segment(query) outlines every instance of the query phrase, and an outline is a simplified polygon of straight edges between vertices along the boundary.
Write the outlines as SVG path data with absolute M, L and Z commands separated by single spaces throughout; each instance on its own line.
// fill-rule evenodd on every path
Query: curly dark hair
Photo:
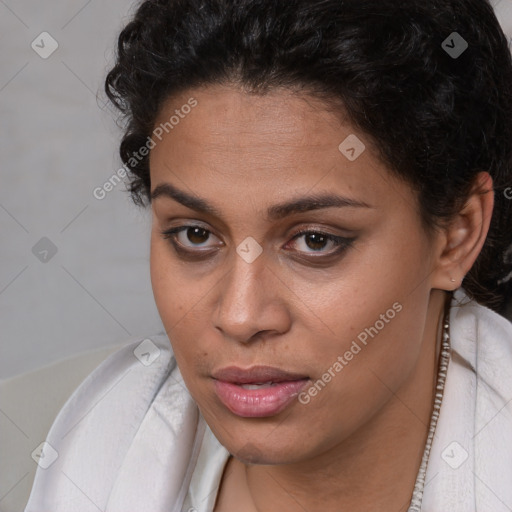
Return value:
M 147 0 L 138 5 L 135 14 L 119 35 L 116 62 L 106 78 L 105 91 L 126 122 L 119 153 L 130 175 L 129 191 L 136 205 L 145 206 L 150 200 L 149 156 L 133 158 L 152 133 L 162 105 L 170 96 L 201 85 L 233 83 L 256 95 L 277 87 L 306 91 L 324 100 L 327 105 L 342 107 L 352 123 L 366 133 L 376 147 L 383 162 L 417 191 L 423 223 L 430 232 L 452 218 L 464 205 L 478 171 L 488 171 L 494 180 L 495 205 L 486 244 L 462 284 L 471 298 L 503 315 L 512 293 L 512 111 L 512 61 L 508 42 L 488 0 L 247 0 Z M 449 51 L 464 42 L 468 47 L 458 56 Z

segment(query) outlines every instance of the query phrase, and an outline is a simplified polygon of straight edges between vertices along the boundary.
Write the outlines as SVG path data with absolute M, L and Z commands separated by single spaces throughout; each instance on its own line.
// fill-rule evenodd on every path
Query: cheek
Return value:
M 392 308 L 393 302 L 387 303 L 382 307 L 373 305 L 354 318 L 344 317 L 353 324 L 348 330 L 341 317 L 334 327 L 340 335 L 334 338 L 317 338 L 318 345 L 314 353 L 318 372 L 313 383 L 301 397 L 301 415 L 307 414 L 310 424 L 326 431 L 327 435 L 323 442 L 328 446 L 340 437 L 346 437 L 368 421 L 397 393 L 415 369 L 421 353 L 422 324 L 422 299 L 418 296 L 415 301 L 409 299 L 399 312 L 394 309 L 386 316 L 388 323 L 380 319 L 380 314 L 384 314 Z M 314 428 L 310 427 L 308 432 L 313 432 Z
M 411 373 L 417 363 L 420 353 L 430 292 L 428 280 L 423 277 L 429 272 L 428 263 L 420 237 L 408 236 L 411 254 L 404 258 L 404 237 L 397 237 L 392 244 L 388 242 L 375 243 L 357 253 L 357 260 L 347 265 L 350 271 L 343 272 L 317 294 L 309 294 L 308 308 L 315 313 L 316 323 L 304 326 L 313 336 L 316 357 L 320 390 L 315 397 L 319 410 L 323 406 L 332 411 L 333 403 L 344 403 L 339 411 L 363 414 L 373 408 L 361 407 L 361 403 L 370 402 L 376 406 L 398 388 Z M 324 381 L 329 381 L 326 385 L 331 391 L 323 392 Z
M 150 255 L 150 271 L 151 281 L 155 302 L 164 322 L 174 325 L 191 308 L 195 301 L 195 294 L 200 292 L 199 287 L 190 280 L 174 254 L 169 241 L 162 238 L 154 228 L 151 236 Z
M 166 246 L 167 240 L 158 240 L 158 234 L 152 234 L 151 240 L 150 261 L 150 275 L 153 294 L 156 306 L 163 324 L 177 356 L 181 351 L 180 344 L 176 341 L 180 339 L 176 334 L 177 329 L 186 317 L 187 312 L 190 308 L 190 295 L 187 291 L 187 283 L 183 281 L 181 272 L 172 264 L 172 260 L 169 255 L 169 247 Z
M 204 338 L 205 319 L 204 302 L 206 293 L 204 283 L 194 283 L 177 263 L 175 258 L 171 256 L 167 241 L 158 239 L 158 233 L 152 235 L 151 241 L 150 264 L 150 273 L 154 299 L 161 319 L 169 338 L 179 366 L 184 378 L 191 372 L 193 365 L 205 366 L 203 362 L 208 360 L 210 356 L 208 349 L 192 341 Z
M 178 300 L 177 294 L 171 293 L 171 289 L 175 288 L 173 281 L 175 275 L 165 256 L 165 252 L 161 242 L 154 238 L 158 235 L 152 235 L 150 257 L 150 271 L 151 283 L 154 297 L 157 308 L 164 324 L 168 324 L 172 325 L 172 317 L 177 307 L 180 307 L 180 300 Z

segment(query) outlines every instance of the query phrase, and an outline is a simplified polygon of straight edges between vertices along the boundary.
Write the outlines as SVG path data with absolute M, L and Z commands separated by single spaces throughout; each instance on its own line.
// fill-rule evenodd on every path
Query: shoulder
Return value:
M 512 453 L 512 432 L 509 413 L 507 409 L 512 388 L 512 325 L 508 320 L 470 298 L 460 287 L 453 295 L 450 311 L 450 356 L 438 419 L 428 461 L 425 490 L 421 510 L 485 510 L 502 511 L 504 503 L 512 503 L 512 489 L 510 485 Z
M 483 425 L 492 418 L 495 424 L 502 427 L 510 421 L 504 413 L 504 409 L 511 399 L 512 381 L 512 323 L 501 315 L 469 298 L 465 291 L 460 289 L 454 294 L 450 316 L 450 325 L 453 363 L 459 365 L 471 374 L 474 381 L 474 397 L 476 408 L 476 426 Z
M 89 510 L 83 493 L 90 497 L 90 491 L 94 494 L 94 502 L 103 509 L 107 504 L 110 495 L 119 484 L 118 480 L 125 467 L 128 455 L 138 447 L 138 436 L 146 432 L 152 443 L 155 436 L 145 425 L 163 427 L 155 418 L 164 419 L 168 437 L 174 439 L 176 446 L 182 441 L 184 445 L 193 441 L 194 424 L 197 420 L 196 407 L 183 382 L 167 335 L 160 334 L 130 343 L 110 355 L 82 382 L 69 398 L 53 422 L 45 442 L 45 463 L 38 467 L 26 512 L 50 509 L 57 511 Z
M 130 397 L 131 409 L 144 406 L 155 394 L 165 379 L 179 372 L 167 335 L 160 334 L 132 342 L 111 354 L 89 374 L 75 390 L 58 414 L 51 429 L 64 429 L 72 426 L 74 421 L 85 419 L 84 411 L 91 412 L 101 406 L 100 402 L 110 403 L 113 396 L 126 399 Z
M 473 355 L 475 362 L 481 370 L 485 370 L 491 363 L 496 371 L 512 363 L 512 322 L 490 309 L 469 298 L 464 289 L 458 289 L 453 296 L 450 320 L 450 327 L 455 348 Z

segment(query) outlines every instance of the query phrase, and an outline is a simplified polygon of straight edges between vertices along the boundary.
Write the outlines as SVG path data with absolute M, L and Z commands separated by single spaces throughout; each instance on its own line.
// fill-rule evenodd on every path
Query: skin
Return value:
M 231 84 L 196 88 L 168 100 L 154 126 L 164 122 L 193 96 L 199 104 L 155 145 L 150 154 L 151 190 L 166 182 L 215 206 L 220 216 L 196 211 L 163 194 L 152 201 L 151 278 L 155 300 L 185 383 L 214 434 L 232 455 L 225 467 L 215 507 L 215 511 L 314 511 L 320 502 L 323 511 L 407 511 L 425 443 L 432 407 L 439 352 L 438 331 L 448 291 L 456 289 L 475 260 L 485 240 L 493 205 L 492 180 L 486 172 L 480 173 L 467 204 L 454 221 L 430 238 L 422 228 L 415 194 L 407 183 L 394 177 L 378 157 L 368 137 L 353 127 L 345 117 L 327 110 L 320 100 L 277 89 L 263 96 L 251 95 Z M 242 418 L 231 413 L 217 398 L 211 376 L 214 371 L 232 364 L 244 368 L 264 364 L 307 375 L 316 382 L 367 326 L 372 326 L 397 301 L 403 309 L 306 405 L 296 400 L 282 412 L 266 418 Z M 297 213 L 278 220 L 267 219 L 267 207 L 311 194 L 329 192 L 367 203 L 369 207 L 334 207 Z M 208 232 L 181 231 L 174 240 L 195 254 L 207 250 L 210 254 L 194 261 L 180 256 L 161 232 L 172 227 L 198 225 Z M 328 256 L 337 249 L 331 240 L 320 242 L 306 235 L 293 238 L 300 228 L 355 239 L 339 256 Z M 367 148 L 355 161 L 349 161 L 337 148 L 349 134 L 356 134 Z M 250 235 L 264 251 L 249 264 L 235 250 Z M 477 188 L 488 190 L 488 194 L 476 194 Z

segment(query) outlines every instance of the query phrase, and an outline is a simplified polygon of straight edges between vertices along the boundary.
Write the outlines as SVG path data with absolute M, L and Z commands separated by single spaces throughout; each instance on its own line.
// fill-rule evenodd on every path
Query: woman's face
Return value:
M 217 85 L 188 91 L 167 103 L 156 123 L 150 159 L 153 221 L 151 237 L 151 278 L 156 303 L 187 387 L 220 443 L 243 460 L 268 464 L 297 462 L 325 453 L 362 427 L 401 389 L 418 363 L 430 297 L 435 245 L 422 230 L 415 195 L 407 184 L 393 177 L 377 157 L 366 135 L 326 110 L 320 101 L 281 90 L 262 96 L 250 95 L 233 87 Z M 171 235 L 161 233 L 178 228 L 185 228 Z M 272 381 L 270 387 L 255 384 Z

